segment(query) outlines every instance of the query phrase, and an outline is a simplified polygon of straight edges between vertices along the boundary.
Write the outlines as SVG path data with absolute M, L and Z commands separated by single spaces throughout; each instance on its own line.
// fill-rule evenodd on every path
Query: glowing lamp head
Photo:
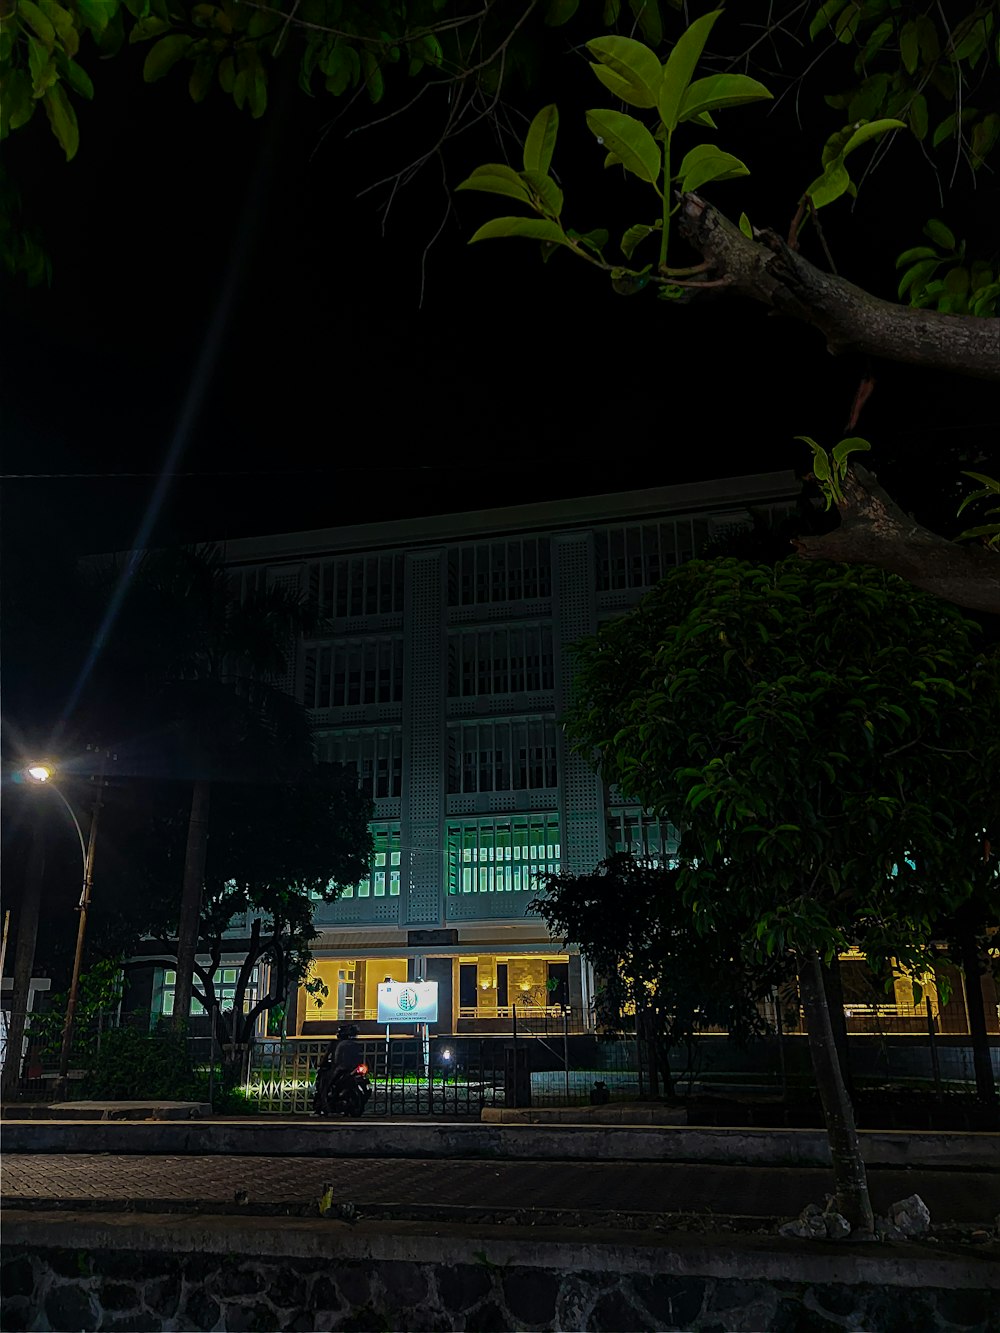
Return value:
M 441 1052 L 441 1057 L 443 1061 L 450 1061 L 452 1057 L 452 1051 L 448 1048 L 444 1048 Z
M 51 779 L 52 773 L 51 768 L 44 764 L 33 764 L 25 770 L 27 776 L 33 781 L 37 783 L 44 783 Z

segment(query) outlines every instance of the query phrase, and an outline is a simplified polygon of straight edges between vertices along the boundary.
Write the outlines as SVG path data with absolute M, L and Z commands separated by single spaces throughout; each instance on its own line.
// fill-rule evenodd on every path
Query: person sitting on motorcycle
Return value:
M 332 1064 L 333 1072 L 328 1094 L 331 1102 L 335 1102 L 340 1084 L 345 1076 L 352 1072 L 364 1060 L 364 1046 L 358 1039 L 358 1029 L 353 1025 L 344 1024 L 339 1028 L 336 1039 L 329 1044 L 324 1063 Z

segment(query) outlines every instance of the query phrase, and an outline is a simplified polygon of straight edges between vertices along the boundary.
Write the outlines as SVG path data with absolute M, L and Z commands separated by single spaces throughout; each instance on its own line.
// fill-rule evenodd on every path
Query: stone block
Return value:
M 306 1304 L 307 1281 L 305 1277 L 296 1269 L 284 1265 L 280 1267 L 271 1268 L 268 1274 L 266 1293 L 268 1299 L 274 1306 L 285 1309 L 300 1308 Z
M 628 1330 L 633 1333 L 659 1333 L 660 1327 L 649 1315 L 640 1310 L 619 1292 L 608 1292 L 600 1296 L 590 1314 L 589 1327 L 596 1330 Z
M 5 1298 L 0 1306 L 0 1327 L 7 1333 L 22 1333 L 34 1319 L 35 1310 L 25 1297 L 19 1296 L 11 1298 Z
M 147 1280 L 143 1288 L 143 1300 L 147 1309 L 165 1319 L 170 1319 L 176 1314 L 180 1299 L 181 1284 L 178 1275 L 173 1275 Z
M 44 1302 L 45 1314 L 51 1328 L 58 1330 L 72 1330 L 76 1333 L 87 1333 L 98 1328 L 99 1318 L 96 1301 L 91 1293 L 70 1282 L 52 1287 L 46 1295 Z
M 139 1304 L 139 1299 L 135 1286 L 119 1282 L 106 1282 L 98 1285 L 98 1294 L 100 1305 L 104 1310 L 113 1311 L 123 1311 L 135 1309 Z
M 546 1325 L 551 1324 L 555 1313 L 560 1284 L 559 1274 L 545 1270 L 521 1268 L 505 1271 L 502 1278 L 503 1299 L 509 1312 L 520 1322 L 528 1324 Z
M 209 1330 L 214 1329 L 221 1315 L 221 1308 L 218 1302 L 210 1296 L 200 1287 L 195 1287 L 187 1293 L 184 1305 L 184 1327 L 200 1330 Z
M 223 1322 L 227 1333 L 273 1333 L 278 1321 L 272 1308 L 263 1302 L 247 1303 L 227 1302 L 224 1307 Z
M 437 1289 L 442 1307 L 450 1313 L 458 1313 L 469 1309 L 485 1299 L 494 1286 L 492 1272 L 483 1265 L 442 1266 L 435 1274 Z
M 396 1262 L 381 1265 L 379 1275 L 385 1294 L 386 1303 L 400 1315 L 418 1308 L 427 1301 L 427 1279 L 421 1266 L 408 1262 Z
M 466 1327 L 476 1333 L 509 1333 L 513 1325 L 511 1320 L 495 1301 L 487 1301 L 476 1308 L 466 1319 Z
M 211 1283 L 212 1293 L 225 1297 L 252 1295 L 260 1293 L 265 1284 L 265 1279 L 258 1269 L 245 1267 L 237 1269 L 225 1266 L 219 1272 Z
M 649 1314 L 658 1327 L 664 1329 L 686 1329 L 693 1326 L 701 1310 L 705 1293 L 705 1281 L 698 1278 L 680 1278 L 669 1275 L 658 1275 L 654 1277 L 640 1274 L 628 1278 L 625 1289 L 630 1289 L 638 1302 Z
M 0 1274 L 0 1287 L 5 1299 L 16 1296 L 31 1296 L 34 1290 L 35 1280 L 31 1259 L 26 1255 L 18 1255 L 3 1264 Z

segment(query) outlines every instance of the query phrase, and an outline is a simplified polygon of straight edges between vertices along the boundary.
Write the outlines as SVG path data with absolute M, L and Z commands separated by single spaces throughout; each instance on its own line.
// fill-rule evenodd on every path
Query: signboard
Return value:
M 388 982 L 378 984 L 378 1000 L 377 1023 L 382 1024 L 406 1022 L 411 1023 L 433 1023 L 437 1021 L 438 1009 L 438 983 L 434 981 L 417 982 Z

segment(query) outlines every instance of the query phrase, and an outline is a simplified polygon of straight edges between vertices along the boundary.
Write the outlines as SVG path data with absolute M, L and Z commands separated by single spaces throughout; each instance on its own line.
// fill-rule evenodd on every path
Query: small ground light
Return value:
M 40 783 L 48 781 L 51 776 L 51 770 L 48 766 L 41 764 L 30 765 L 26 770 L 27 775 L 33 780 Z
M 448 1048 L 444 1048 L 441 1052 L 441 1059 L 445 1061 L 449 1061 L 452 1057 L 452 1051 Z

